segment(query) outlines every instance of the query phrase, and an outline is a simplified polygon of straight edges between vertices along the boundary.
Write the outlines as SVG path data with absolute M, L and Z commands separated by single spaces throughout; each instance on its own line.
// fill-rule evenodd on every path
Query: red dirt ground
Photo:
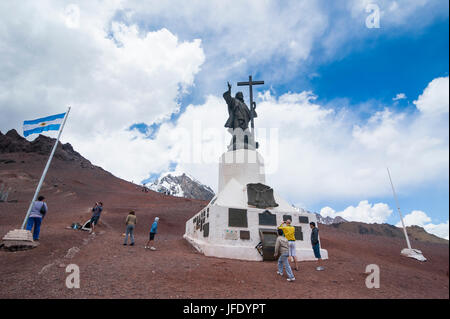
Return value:
M 198 253 L 182 238 L 186 221 L 204 206 L 206 202 L 166 196 L 153 192 L 143 193 L 135 185 L 119 179 L 98 168 L 82 168 L 79 163 L 54 159 L 41 194 L 46 196 L 49 209 L 42 226 L 40 245 L 33 250 L 14 252 L 0 251 L 0 298 L 237 298 L 241 299 L 292 298 L 449 298 L 449 285 L 448 270 L 449 246 L 444 244 L 414 243 L 415 247 L 421 249 L 428 260 L 425 264 L 399 255 L 405 245 L 402 240 L 379 236 L 345 233 L 330 226 L 320 225 L 322 247 L 328 250 L 330 259 L 324 262 L 325 271 L 315 271 L 316 262 L 301 262 L 299 271 L 295 272 L 296 282 L 290 283 L 276 275 L 276 262 L 252 262 L 206 257 Z M 15 159 L 16 163 L 0 164 L 0 181 L 5 182 L 16 190 L 8 198 L 19 202 L 0 203 L 0 237 L 15 228 L 19 228 L 46 160 L 45 156 L 30 153 L 22 154 L 1 154 L 2 159 Z M 102 201 L 105 208 L 95 235 L 65 228 L 72 223 L 86 221 L 90 216 L 90 209 L 95 201 Z M 136 211 L 138 222 L 136 230 L 136 246 L 123 246 L 124 221 L 130 209 Z M 368 289 L 365 285 L 365 267 L 371 263 L 380 266 L 380 289 Z M 80 289 L 68 289 L 65 285 L 66 277 L 65 266 L 76 263 L 80 269 Z M 156 242 L 157 252 L 144 249 L 150 226 L 155 216 L 161 217 Z M 72 246 L 81 249 L 71 258 L 65 257 Z

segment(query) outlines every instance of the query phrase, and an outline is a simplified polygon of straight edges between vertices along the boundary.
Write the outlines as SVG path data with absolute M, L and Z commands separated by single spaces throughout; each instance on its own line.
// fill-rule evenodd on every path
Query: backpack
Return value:
M 45 204 L 43 203 L 40 209 L 40 215 L 41 213 L 43 217 L 44 217 L 47 211 L 45 207 Z

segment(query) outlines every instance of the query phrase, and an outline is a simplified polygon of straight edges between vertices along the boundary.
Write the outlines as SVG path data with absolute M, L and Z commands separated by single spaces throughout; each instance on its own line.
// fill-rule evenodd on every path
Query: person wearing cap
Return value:
M 152 225 L 150 230 L 149 239 L 147 243 L 144 248 L 148 249 L 148 248 L 152 250 L 156 250 L 157 249 L 153 246 L 150 246 L 151 241 L 153 241 L 157 232 L 158 223 L 159 219 L 159 217 L 155 217 L 155 219 Z

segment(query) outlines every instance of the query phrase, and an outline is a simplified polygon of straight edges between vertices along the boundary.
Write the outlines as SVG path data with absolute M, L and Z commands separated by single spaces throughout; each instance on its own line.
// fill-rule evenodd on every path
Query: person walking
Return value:
M 296 228 L 291 225 L 291 221 L 292 220 L 288 219 L 286 221 L 281 224 L 278 228 L 283 230 L 284 235 L 288 241 L 289 243 L 289 256 L 294 262 L 295 266 L 295 270 L 298 271 L 298 265 L 296 255 L 296 246 L 295 229 Z
M 33 240 L 35 241 L 39 241 L 40 229 L 42 221 L 44 217 L 48 210 L 48 208 L 45 202 L 45 197 L 43 196 L 39 196 L 37 200 L 37 201 L 34 202 L 29 216 L 27 222 L 26 230 L 31 231 L 34 225 L 33 236 Z
M 133 246 L 135 242 L 134 237 L 134 230 L 137 223 L 137 218 L 134 211 L 130 211 L 126 219 L 126 231 L 125 240 L 123 244 L 123 245 L 127 245 L 128 239 L 129 234 L 130 236 L 130 242 L 131 240 L 130 246 Z
M 147 243 L 144 248 L 147 249 L 155 250 L 157 249 L 153 246 L 150 246 L 151 242 L 154 241 L 155 236 L 157 232 L 158 223 L 159 219 L 159 217 L 155 217 L 155 219 L 152 225 L 150 230 L 149 239 Z
M 311 242 L 314 254 L 318 261 L 318 266 L 315 270 L 320 271 L 324 270 L 324 266 L 321 266 L 322 261 L 320 251 L 320 244 L 318 235 L 319 231 L 314 222 L 310 222 L 311 234 Z
M 279 255 L 278 262 L 278 269 L 277 274 L 281 276 L 283 275 L 283 265 L 286 270 L 287 277 L 287 281 L 291 282 L 296 280 L 293 274 L 288 260 L 289 252 L 289 244 L 288 240 L 284 237 L 284 233 L 282 229 L 277 229 L 278 235 L 275 246 L 274 258 Z
M 95 225 L 97 225 L 102 211 L 103 209 L 103 203 L 101 202 L 96 202 L 92 210 L 93 213 L 90 222 L 91 228 L 90 233 L 96 234 L 95 233 Z

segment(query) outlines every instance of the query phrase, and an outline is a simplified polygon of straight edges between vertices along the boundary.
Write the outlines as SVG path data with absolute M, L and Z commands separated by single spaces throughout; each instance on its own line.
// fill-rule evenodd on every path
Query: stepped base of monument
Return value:
M 183 237 L 198 251 L 206 256 L 213 257 L 235 259 L 253 261 L 263 261 L 263 257 L 259 253 L 255 247 L 251 246 L 242 246 L 213 244 L 208 242 L 193 238 L 185 234 Z M 296 248 L 297 261 L 313 261 L 317 260 L 315 257 L 312 249 L 300 248 Z M 320 251 L 322 259 L 328 259 L 328 251 L 322 248 Z
M 11 251 L 18 251 L 31 249 L 37 247 L 40 243 L 35 242 L 30 231 L 21 229 L 10 230 L 2 239 L 2 241 L 0 244 L 0 248 L 4 250 Z

